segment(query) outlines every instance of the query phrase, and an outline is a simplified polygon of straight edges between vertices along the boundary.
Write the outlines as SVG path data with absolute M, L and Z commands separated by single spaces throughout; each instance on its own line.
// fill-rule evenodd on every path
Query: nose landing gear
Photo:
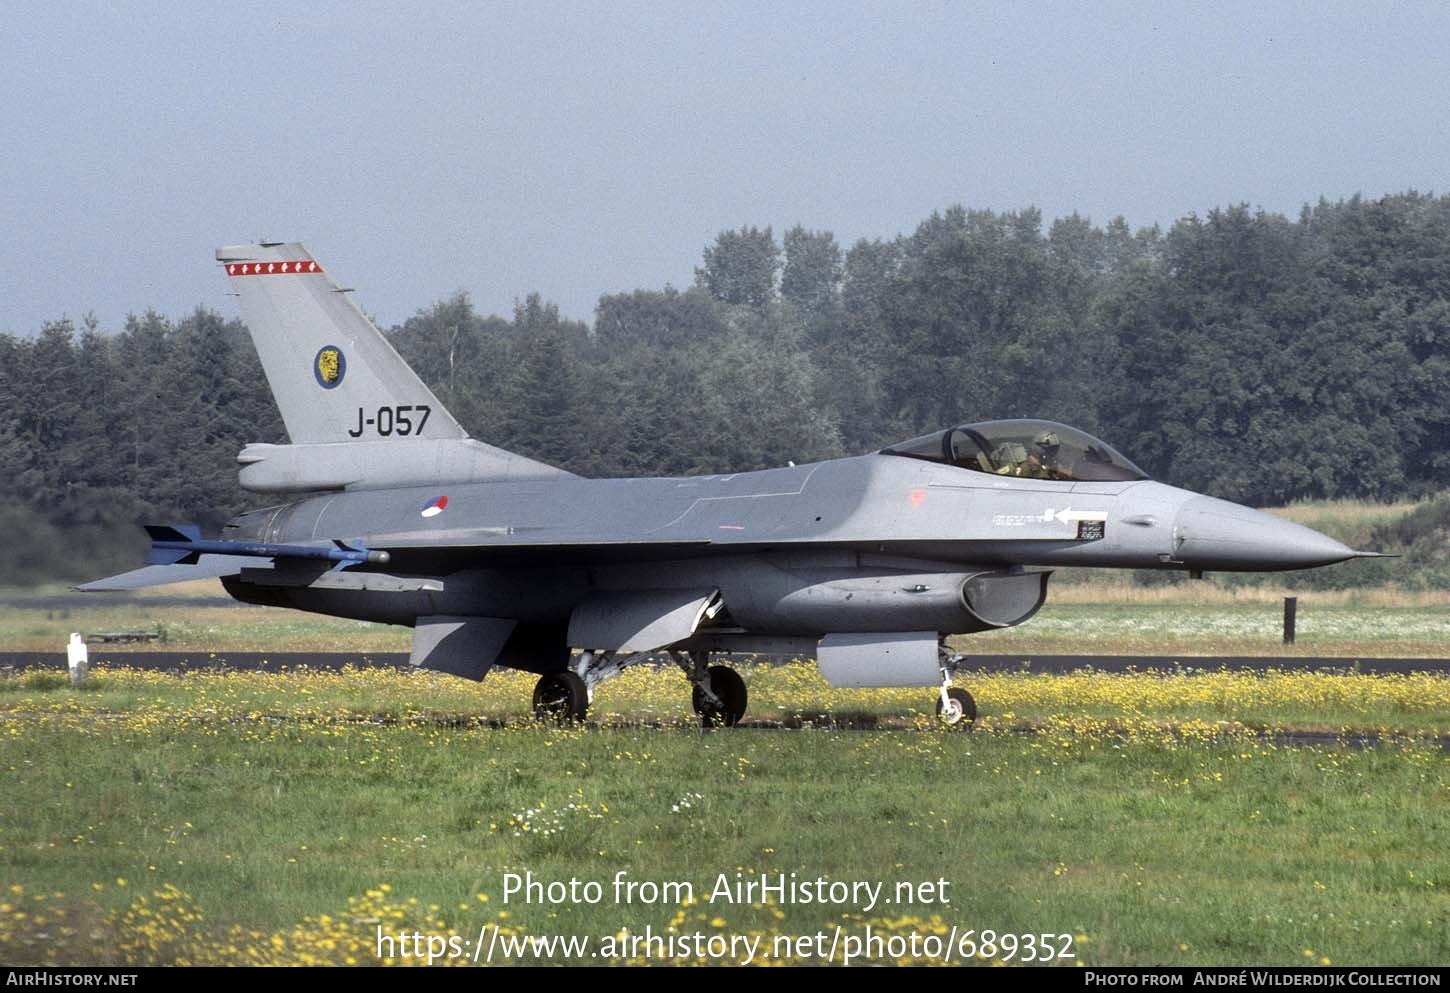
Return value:
M 974 699 L 970 693 L 960 688 L 944 686 L 937 702 L 937 714 L 942 723 L 950 727 L 962 725 L 969 731 L 977 719 L 977 709 Z
M 949 650 L 943 638 L 939 646 L 940 669 L 942 680 L 936 705 L 938 719 L 947 727 L 961 727 L 970 732 L 976 721 L 978 712 L 974 698 L 967 690 L 951 686 L 952 675 L 965 657 Z

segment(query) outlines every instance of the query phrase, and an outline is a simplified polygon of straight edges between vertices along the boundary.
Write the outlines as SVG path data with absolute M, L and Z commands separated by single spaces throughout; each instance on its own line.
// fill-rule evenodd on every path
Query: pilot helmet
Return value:
M 1034 439 L 1034 444 L 1036 448 L 1050 455 L 1055 454 L 1060 446 L 1060 439 L 1057 433 L 1051 430 L 1044 430 L 1037 435 Z

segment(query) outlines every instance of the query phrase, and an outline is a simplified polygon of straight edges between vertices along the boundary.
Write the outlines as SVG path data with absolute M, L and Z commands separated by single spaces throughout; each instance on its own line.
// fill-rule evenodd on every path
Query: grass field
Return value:
M 464 965 L 481 933 L 500 961 L 709 962 L 712 938 L 725 961 L 824 962 L 832 940 L 866 961 L 921 961 L 946 943 L 982 962 L 1027 956 L 1024 934 L 1074 952 L 1057 964 L 1439 964 L 1450 958 L 1450 854 L 1441 837 L 1450 803 L 1450 761 L 1442 747 L 1450 679 L 1294 673 L 971 677 L 986 715 L 973 735 L 934 728 L 922 690 L 832 692 L 808 666 L 749 670 L 752 723 L 805 719 L 810 730 L 700 732 L 687 715 L 683 677 L 637 669 L 602 687 L 590 727 L 544 728 L 526 719 L 530 679 L 492 676 L 481 687 L 428 673 L 162 674 L 104 671 L 80 691 L 49 672 L 0 679 L 0 812 L 0 959 L 9 962 L 377 962 L 377 929 L 457 940 Z M 725 898 L 715 887 L 791 876 L 874 886 L 830 903 Z M 1297 729 L 1378 732 L 1382 747 L 1287 747 L 1272 732 Z M 507 895 L 509 873 L 542 882 L 600 884 L 599 898 Z M 662 957 L 619 940 L 648 933 L 702 941 L 703 956 Z M 835 723 L 859 714 L 895 714 L 895 730 L 843 730 Z M 591 939 L 587 949 L 512 947 L 511 942 L 557 935 Z M 615 879 L 661 888 L 616 892 Z
M 14 963 L 376 963 L 379 930 L 455 942 L 451 964 L 469 964 L 480 942 L 501 962 L 739 963 L 920 962 L 1016 961 L 1072 946 L 1055 964 L 1440 964 L 1450 959 L 1450 853 L 1441 836 L 1450 813 L 1450 678 L 1292 672 L 1296 656 L 1450 656 L 1450 594 L 1394 591 L 1300 593 L 1298 644 L 1280 645 L 1281 590 L 1194 583 L 1154 587 L 1098 578 L 1054 586 L 1043 612 L 1023 627 L 956 640 L 965 653 L 1132 654 L 1185 661 L 1167 673 L 963 674 L 984 715 L 971 735 L 936 728 L 929 690 L 831 691 L 809 665 L 748 669 L 750 727 L 703 734 L 694 724 L 682 675 L 639 668 L 601 687 L 586 728 L 539 727 L 528 716 L 532 677 L 496 672 L 481 686 L 424 672 L 162 674 L 103 669 L 81 690 L 53 671 L 0 676 L 0 962 Z M 61 651 L 69 631 L 166 630 L 168 651 L 407 651 L 408 630 L 213 601 L 222 591 L 210 583 L 117 601 L 40 590 L 0 598 L 0 650 Z M 792 878 L 867 885 L 833 903 L 724 899 L 715 886 Z M 1283 672 L 1195 673 L 1193 656 L 1254 655 L 1291 659 Z M 528 875 L 566 890 L 531 901 L 505 891 L 509 878 Z M 589 940 L 588 948 L 513 944 L 554 936 Z M 700 942 L 685 948 L 628 944 L 647 935 Z M 394 943 L 390 961 L 413 965 L 422 959 Z M 614 881 L 657 886 L 617 893 Z

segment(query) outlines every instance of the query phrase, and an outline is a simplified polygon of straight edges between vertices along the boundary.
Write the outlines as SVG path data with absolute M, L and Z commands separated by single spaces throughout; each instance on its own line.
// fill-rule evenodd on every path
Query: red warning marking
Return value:
M 912 489 L 909 494 L 909 499 L 913 508 L 919 507 L 924 501 L 927 495 L 927 491 L 923 489 Z
M 292 274 L 316 274 L 324 271 L 320 265 L 313 260 L 290 260 L 277 262 L 228 263 L 226 269 L 229 276 L 273 275 Z

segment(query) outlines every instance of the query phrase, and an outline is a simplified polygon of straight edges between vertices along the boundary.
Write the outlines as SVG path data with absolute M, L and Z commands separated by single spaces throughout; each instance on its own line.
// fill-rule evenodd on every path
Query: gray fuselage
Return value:
M 677 478 L 585 479 L 576 477 L 428 485 L 331 493 L 244 515 L 228 526 L 226 538 L 295 544 L 346 537 L 391 554 L 389 565 L 323 572 L 320 567 L 245 570 L 227 588 L 244 599 L 403 625 L 433 615 L 501 617 L 542 625 L 564 625 L 584 600 L 605 591 L 715 589 L 723 603 L 722 623 L 741 634 L 813 638 L 832 632 L 929 630 L 961 633 L 1021 623 L 1040 607 L 1047 571 L 1056 566 L 1253 570 L 1301 568 L 1349 557 L 1354 552 L 1316 532 L 1263 513 L 1151 481 L 1077 482 L 992 475 L 892 454 L 871 455 L 749 473 Z

